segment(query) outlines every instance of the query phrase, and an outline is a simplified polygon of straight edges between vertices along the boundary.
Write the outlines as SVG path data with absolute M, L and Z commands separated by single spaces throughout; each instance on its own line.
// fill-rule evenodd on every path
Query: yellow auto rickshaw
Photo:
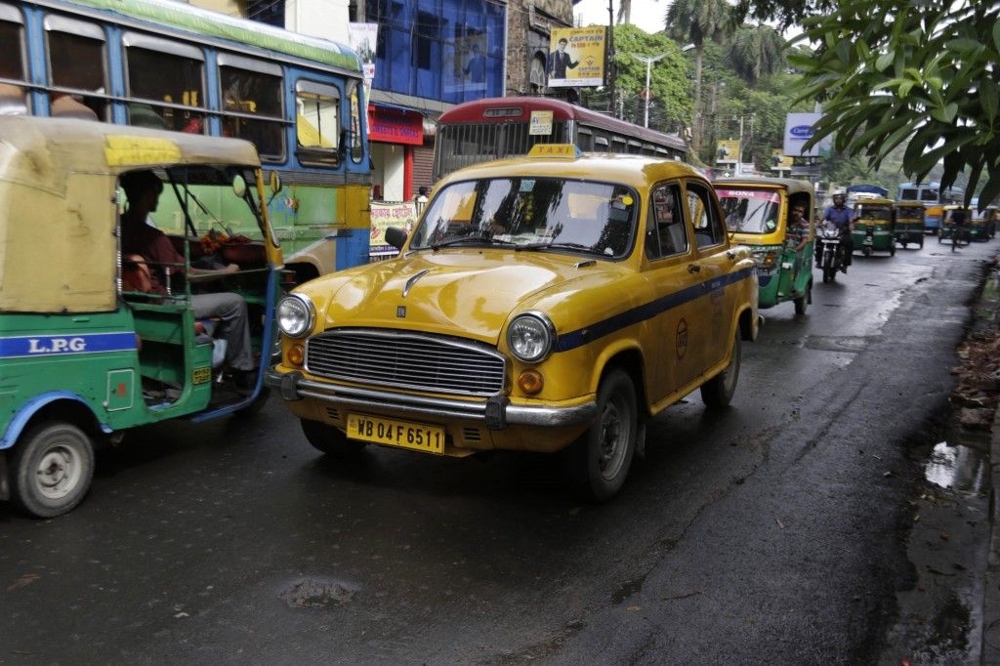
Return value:
M 895 228 L 895 242 L 901 245 L 905 249 L 911 244 L 916 244 L 919 248 L 923 247 L 925 234 L 924 229 L 926 207 L 924 203 L 917 201 L 899 201 L 894 204 L 893 209 Z
M 813 218 L 815 192 L 812 184 L 807 181 L 788 179 L 746 177 L 715 179 L 714 185 L 726 216 L 727 227 L 735 243 L 750 246 L 757 266 L 760 308 L 769 308 L 786 301 L 794 301 L 796 314 L 804 314 L 811 300 L 812 278 L 812 262 L 815 234 Z
M 854 249 L 859 250 L 866 256 L 870 256 L 875 252 L 887 252 L 892 256 L 896 253 L 893 214 L 894 201 L 883 198 L 866 198 L 856 201 L 854 207 L 855 214 L 852 238 Z
M 282 254 L 269 220 L 267 202 L 281 186 L 277 178 L 266 192 L 257 152 L 250 142 L 78 120 L 0 115 L 0 331 L 0 378 L 0 499 L 11 499 L 24 513 L 48 518 L 70 511 L 84 498 L 94 473 L 96 443 L 106 440 L 118 443 L 130 428 L 177 418 L 199 421 L 257 410 L 267 391 L 261 380 L 276 343 L 274 308 L 281 291 Z M 180 242 L 182 263 L 122 253 L 122 219 L 127 215 L 122 185 L 135 174 L 158 181 L 162 193 L 148 233 Z M 237 386 L 220 335 L 234 321 L 223 315 L 198 319 L 194 303 L 214 301 L 245 303 L 250 356 L 260 364 L 255 374 L 242 368 Z M 190 239 L 219 241 L 225 270 L 193 270 Z M 158 291 L 148 290 L 139 276 L 151 270 L 158 271 Z

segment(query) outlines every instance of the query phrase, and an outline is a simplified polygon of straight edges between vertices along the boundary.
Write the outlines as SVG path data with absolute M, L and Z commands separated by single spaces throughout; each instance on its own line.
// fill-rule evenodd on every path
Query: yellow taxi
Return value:
M 574 147 L 548 145 L 528 156 L 467 167 L 440 181 L 413 231 L 389 229 L 386 240 L 402 250 L 397 258 L 324 276 L 299 286 L 278 304 L 283 357 L 268 373 L 266 383 L 279 390 L 313 447 L 336 457 L 355 455 L 368 443 L 454 457 L 498 449 L 554 453 L 566 449 L 565 462 L 575 485 L 594 501 L 608 500 L 621 489 L 635 456 L 644 447 L 644 423 L 697 388 L 708 406 L 727 406 L 734 394 L 740 367 L 742 340 L 755 340 L 759 326 L 757 277 L 748 247 L 730 245 L 720 204 L 709 181 L 683 163 L 629 155 L 580 155 Z

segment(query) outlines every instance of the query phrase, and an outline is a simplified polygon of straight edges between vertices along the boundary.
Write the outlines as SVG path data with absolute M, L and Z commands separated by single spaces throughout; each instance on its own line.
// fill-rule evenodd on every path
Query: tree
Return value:
M 727 63 L 749 83 L 754 84 L 763 76 L 777 73 L 786 66 L 786 59 L 784 54 L 785 40 L 774 28 L 766 25 L 753 26 L 745 25 L 736 29 L 731 37 L 727 54 Z
M 972 198 L 985 171 L 986 181 L 979 196 L 984 205 L 1000 195 L 1000 94 L 995 79 L 1000 63 L 1000 3 L 928 0 L 917 3 L 908 0 L 843 0 L 832 14 L 804 19 L 801 40 L 820 45 L 811 57 L 793 56 L 789 59 L 803 74 L 803 85 L 799 99 L 820 101 L 824 112 L 809 144 L 832 135 L 835 150 L 850 155 L 863 154 L 874 171 L 894 148 L 904 146 L 903 171 L 914 180 L 924 180 L 939 162 L 943 162 L 942 187 L 951 186 L 963 170 L 968 170 L 967 200 Z M 755 3 L 756 12 L 765 4 Z M 772 8 L 780 2 L 767 2 Z
M 693 44 L 695 49 L 695 71 L 694 111 L 697 122 L 701 112 L 701 93 L 702 61 L 705 41 L 718 41 L 734 30 L 734 18 L 730 5 L 724 0 L 673 0 L 667 11 L 666 18 L 667 34 L 680 42 Z M 693 147 L 697 153 L 700 149 L 700 131 L 696 125 Z
M 668 54 L 650 65 L 650 85 L 651 103 L 655 111 L 650 114 L 650 127 L 663 131 L 673 131 L 676 124 L 689 124 L 692 110 L 687 64 L 678 44 L 662 33 L 650 34 L 631 24 L 622 24 L 614 27 L 613 36 L 615 47 L 616 88 L 624 104 L 631 107 L 625 109 L 629 120 L 641 125 L 644 119 L 644 99 L 643 94 L 646 83 L 646 65 L 642 58 Z

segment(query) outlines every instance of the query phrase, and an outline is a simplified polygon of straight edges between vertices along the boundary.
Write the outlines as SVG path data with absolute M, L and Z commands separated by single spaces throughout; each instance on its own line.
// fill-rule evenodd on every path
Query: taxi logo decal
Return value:
M 616 315 L 604 320 L 590 324 L 585 327 L 559 336 L 554 347 L 554 352 L 563 352 L 570 351 L 605 336 L 613 334 L 619 330 L 654 318 L 676 307 L 705 296 L 716 296 L 729 285 L 741 282 L 755 276 L 755 267 L 752 266 L 732 273 L 705 281 Z

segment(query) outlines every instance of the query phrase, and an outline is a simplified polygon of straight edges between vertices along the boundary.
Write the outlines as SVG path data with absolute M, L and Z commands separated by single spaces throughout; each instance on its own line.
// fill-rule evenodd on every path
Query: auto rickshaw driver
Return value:
M 169 266 L 173 274 L 184 273 L 185 261 L 165 234 L 147 223 L 148 215 L 156 211 L 163 184 L 153 171 L 144 170 L 125 173 L 120 180 L 129 202 L 126 212 L 121 216 L 123 253 L 134 255 L 140 255 L 149 268 L 150 293 L 167 295 L 168 278 L 164 268 Z M 248 320 L 247 303 L 241 295 L 230 292 L 195 294 L 191 295 L 191 305 L 196 320 L 217 319 L 221 322 L 218 334 L 226 342 L 225 361 L 232 372 L 235 387 L 240 394 L 249 395 L 255 385 L 256 377 Z M 208 279 L 237 272 L 240 266 L 232 262 L 220 270 L 189 269 L 190 278 Z

